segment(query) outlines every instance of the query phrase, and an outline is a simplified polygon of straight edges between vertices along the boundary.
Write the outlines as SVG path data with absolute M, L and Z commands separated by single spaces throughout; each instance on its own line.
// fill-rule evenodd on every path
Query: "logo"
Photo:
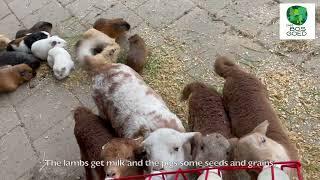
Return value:
M 287 13 L 287 17 L 288 21 L 296 25 L 303 25 L 306 21 L 308 16 L 307 9 L 305 7 L 299 6 L 292 6 L 288 8 Z
M 315 4 L 313 3 L 299 3 L 295 4 L 291 3 L 281 3 L 280 6 L 280 39 L 315 39 Z

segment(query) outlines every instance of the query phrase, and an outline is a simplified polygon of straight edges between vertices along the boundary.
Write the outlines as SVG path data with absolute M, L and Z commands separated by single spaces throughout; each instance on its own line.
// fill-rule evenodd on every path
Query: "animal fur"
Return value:
M 165 127 L 174 129 L 184 133 L 185 130 L 179 118 L 169 110 L 162 98 L 142 80 L 142 77 L 129 67 L 123 64 L 109 64 L 104 66 L 104 69 L 101 69 L 94 78 L 95 82 L 93 88 L 94 88 L 93 97 L 98 108 L 101 116 L 110 119 L 113 126 L 116 130 L 119 136 L 122 137 L 133 138 L 140 134 L 142 129 L 146 129 L 146 132 L 151 132 L 159 128 L 163 128 Z
M 225 78 L 226 81 L 224 85 L 223 92 L 224 102 L 230 118 L 233 134 L 239 137 L 243 137 L 239 141 L 244 141 L 250 138 L 250 142 L 254 143 L 256 142 L 268 145 L 278 143 L 279 147 L 279 152 L 283 146 L 286 153 L 282 153 L 283 157 L 279 157 L 279 159 L 267 159 L 270 160 L 276 160 L 290 158 L 287 160 L 299 160 L 297 149 L 290 141 L 279 120 L 269 101 L 266 87 L 254 76 L 246 72 L 233 62 L 224 57 L 219 57 L 215 63 L 215 72 L 219 75 Z M 272 149 L 278 146 L 271 145 L 265 147 Z M 269 122 L 270 123 L 269 127 L 265 124 Z M 261 156 L 265 156 L 265 153 L 261 153 Z M 268 120 L 268 122 L 264 121 Z
M 118 55 L 120 51 L 120 47 L 115 41 L 115 39 L 111 38 L 103 33 L 97 30 L 92 28 L 85 32 L 82 37 L 82 40 L 78 41 L 76 45 L 77 57 L 77 58 L 80 63 L 80 65 L 85 66 L 85 67 L 90 69 L 92 67 L 86 67 L 87 63 L 86 61 L 89 59 L 95 61 L 91 64 L 102 64 L 116 62 Z
M 27 64 L 29 66 L 34 70 L 35 70 L 40 67 L 40 60 L 32 55 L 33 54 L 29 54 L 22 52 L 13 51 L 11 52 L 4 52 L 0 53 L 0 66 L 9 65 Z
M 8 92 L 12 92 L 16 90 L 19 86 L 25 82 L 30 80 L 36 75 L 32 68 L 25 64 L 18 64 L 20 65 L 10 66 L 6 66 L 0 69 L 0 91 L 1 93 Z
M 45 39 L 51 36 L 50 35 L 48 32 L 42 31 L 40 32 L 36 32 L 14 40 L 9 43 L 7 47 L 7 51 L 20 51 L 22 52 L 31 53 L 31 46 L 32 48 L 33 43 L 42 39 Z
M 10 39 L 5 36 L 0 34 L 0 51 L 4 49 L 6 49 L 7 45 L 10 43 Z
M 42 60 L 47 60 L 49 50 L 55 47 L 65 47 L 67 43 L 66 41 L 57 36 L 51 36 L 51 37 L 34 42 L 31 48 L 32 53 L 37 57 Z
M 191 160 L 190 143 L 194 137 L 200 133 L 196 132 L 180 132 L 170 128 L 160 128 L 150 133 L 150 134 L 142 143 L 144 150 L 146 153 L 146 158 L 152 162 L 157 162 L 160 164 L 150 164 L 148 167 L 148 172 L 161 171 L 176 171 L 179 169 L 184 169 L 191 168 L 181 163 L 183 162 Z M 176 180 L 175 175 L 167 175 L 166 179 L 171 180 Z M 183 180 L 182 176 L 178 176 L 178 180 Z
M 141 142 L 137 140 L 121 138 L 117 138 L 116 134 L 108 121 L 103 120 L 98 116 L 94 114 L 88 109 L 84 107 L 79 107 L 75 110 L 74 115 L 75 122 L 74 133 L 76 138 L 80 149 L 82 161 L 87 161 L 89 165 L 85 166 L 86 176 L 86 180 L 94 180 L 98 179 L 101 180 L 105 178 L 107 173 L 109 178 L 113 178 L 143 174 L 142 167 L 123 166 L 107 165 L 106 162 L 108 162 L 115 161 L 119 159 L 126 160 L 139 160 L 135 150 L 137 149 Z M 90 167 L 90 163 L 100 161 L 105 162 L 105 167 L 99 166 L 92 168 Z
M 192 125 L 191 129 L 200 132 L 205 135 L 212 133 L 219 133 L 225 137 L 232 138 L 230 121 L 224 108 L 222 96 L 213 88 L 209 88 L 204 84 L 199 82 L 195 82 L 186 86 L 183 91 L 182 99 L 186 101 L 189 97 L 189 124 L 193 124 Z
M 71 56 L 64 48 L 60 47 L 55 47 L 50 50 L 49 49 L 48 55 L 47 62 L 48 60 L 48 65 L 53 69 L 54 75 L 58 80 L 61 80 L 67 77 L 74 68 L 74 63 L 71 58 Z
M 141 73 L 146 63 L 147 52 L 146 45 L 144 41 L 138 34 L 131 36 L 129 39 L 130 44 L 130 48 L 128 54 L 126 64 L 137 72 L 140 73 Z
M 38 32 L 42 31 L 49 32 L 47 33 L 51 34 L 52 26 L 52 24 L 48 22 L 42 21 L 40 21 L 37 23 L 29 29 L 27 29 L 19 30 L 16 34 L 16 39 L 23 37 L 30 33 Z
M 110 19 L 100 18 L 94 23 L 93 28 L 94 28 L 104 33 L 110 37 L 116 39 L 123 35 L 128 31 L 130 30 L 130 24 L 121 18 L 114 19 Z
M 194 82 L 187 85 L 184 89 L 182 95 L 182 100 L 186 100 L 189 99 L 189 124 L 191 124 L 191 130 L 200 132 L 201 134 L 197 135 L 192 142 L 192 155 L 194 161 L 201 162 L 205 163 L 209 159 L 212 161 L 221 162 L 219 163 L 227 162 L 233 159 L 232 151 L 232 147 L 228 139 L 233 137 L 231 132 L 231 128 L 230 121 L 224 108 L 222 96 L 213 88 L 209 88 L 208 86 L 203 83 L 199 82 Z M 225 171 L 223 173 L 225 179 L 236 180 L 236 174 Z M 200 179 L 205 177 L 199 177 Z

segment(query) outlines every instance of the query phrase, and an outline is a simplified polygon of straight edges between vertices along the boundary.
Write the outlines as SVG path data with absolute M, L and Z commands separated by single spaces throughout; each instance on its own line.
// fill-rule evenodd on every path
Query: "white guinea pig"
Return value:
M 66 41 L 57 36 L 51 36 L 51 37 L 37 41 L 32 44 L 31 51 L 33 54 L 35 56 L 42 60 L 47 60 L 49 50 L 53 48 L 54 47 L 65 47 L 67 43 L 66 42 Z
M 70 54 L 64 49 L 61 47 L 55 47 L 48 51 L 48 56 L 47 60 L 50 67 L 53 68 L 54 76 L 59 80 L 61 80 L 67 77 L 70 73 L 73 68 L 74 70 L 74 63 L 71 58 Z

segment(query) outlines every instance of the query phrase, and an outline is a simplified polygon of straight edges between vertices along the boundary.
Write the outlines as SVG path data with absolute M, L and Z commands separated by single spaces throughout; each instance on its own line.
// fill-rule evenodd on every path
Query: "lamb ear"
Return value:
M 183 138 L 183 142 L 185 143 L 192 140 L 194 137 L 195 136 L 200 134 L 201 136 L 201 133 L 197 132 L 190 132 L 186 133 L 182 133 Z
M 202 134 L 200 133 L 198 133 L 194 135 L 191 141 L 191 151 L 192 159 L 195 160 L 197 154 L 198 154 L 197 150 L 200 145 L 201 145 L 202 141 Z
M 266 134 L 269 124 L 268 120 L 265 120 L 265 121 L 258 125 L 252 132 L 255 133 L 259 133 L 265 135 L 266 135 Z

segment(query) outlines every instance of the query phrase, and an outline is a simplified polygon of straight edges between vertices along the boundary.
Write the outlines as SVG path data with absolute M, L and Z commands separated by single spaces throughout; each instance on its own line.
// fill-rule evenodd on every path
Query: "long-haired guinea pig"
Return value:
M 38 22 L 31 27 L 30 29 L 26 29 L 20 30 L 16 33 L 16 37 L 15 38 L 17 39 L 25 36 L 30 33 L 38 32 L 42 31 L 49 32 L 47 33 L 51 34 L 52 26 L 52 24 L 50 22 L 40 21 Z
M 93 28 L 94 28 L 104 33 L 110 37 L 116 39 L 118 38 L 127 32 L 130 28 L 130 24 L 121 18 L 114 19 L 110 19 L 100 18 L 94 23 Z

